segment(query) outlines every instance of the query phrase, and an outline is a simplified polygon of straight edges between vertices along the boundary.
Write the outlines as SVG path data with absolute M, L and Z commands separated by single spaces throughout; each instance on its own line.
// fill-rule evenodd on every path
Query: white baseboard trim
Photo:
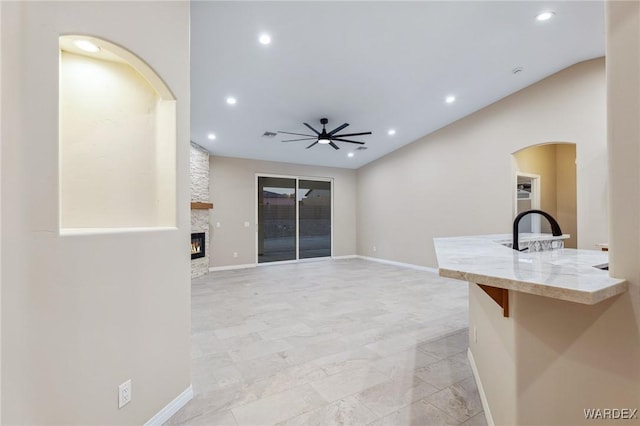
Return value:
M 229 265 L 225 266 L 209 267 L 209 272 L 222 271 L 228 270 L 241 269 L 252 268 L 258 266 L 255 264 L 240 264 L 238 265 Z
M 409 268 L 424 271 L 430 272 L 438 275 L 438 269 L 436 268 L 429 267 L 418 265 L 413 264 L 405 263 L 379 258 L 358 255 L 357 258 L 387 264 Z
M 190 386 L 186 389 L 144 424 L 144 426 L 159 426 L 166 422 L 179 410 L 184 406 L 192 399 L 194 395 L 192 385 L 188 385 Z
M 469 347 L 467 352 L 468 358 L 478 390 L 484 412 L 487 423 L 488 426 L 495 426 L 495 423 L 492 417 L 484 389 L 481 382 L 477 369 L 473 355 Z
M 357 255 L 345 255 L 341 256 L 337 256 L 309 259 L 293 260 L 289 261 L 271 262 L 255 264 L 245 264 L 209 267 L 209 272 L 230 270 L 252 268 L 260 266 L 266 266 L 288 264 L 309 262 L 310 261 L 335 260 L 360 259 L 414 269 L 438 274 L 438 269 L 424 266 L 400 262 L 379 258 Z

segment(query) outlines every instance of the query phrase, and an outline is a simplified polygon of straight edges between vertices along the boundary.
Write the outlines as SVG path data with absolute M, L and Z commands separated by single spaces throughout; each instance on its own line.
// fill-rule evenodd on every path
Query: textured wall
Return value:
M 2 125 L 1 132 L 2 307 L 1 330 L 2 366 L 2 424 L 132 425 L 145 423 L 190 386 L 190 288 L 188 247 L 189 235 L 189 84 L 189 2 L 53 2 L 1 2 Z M 170 172 L 177 181 L 176 202 L 172 214 L 176 226 L 76 234 L 60 234 L 59 173 L 59 35 L 81 33 L 99 37 L 129 49 L 155 70 L 176 97 L 177 124 L 172 136 L 175 157 Z M 133 400 L 118 410 L 117 397 L 118 385 L 131 378 Z
M 433 267 L 437 265 L 432 239 L 436 237 L 510 232 L 513 218 L 513 192 L 514 172 L 511 154 L 527 146 L 552 142 L 572 142 L 577 146 L 577 228 L 579 248 L 594 249 L 596 244 L 607 240 L 607 171 L 605 107 L 605 71 L 603 59 L 596 59 L 574 65 L 493 104 L 359 169 L 357 173 L 358 184 L 357 197 L 358 254 L 402 262 Z
M 159 98 L 155 91 L 140 74 L 127 64 L 92 58 L 62 51 L 60 62 L 60 167 L 61 227 L 66 228 L 95 228 L 161 226 L 157 221 L 159 216 L 157 199 L 156 130 L 154 117 Z
M 190 156 L 190 185 L 191 201 L 208 202 L 210 197 L 209 194 L 209 153 L 198 145 L 191 143 Z
M 210 160 L 211 201 L 216 205 L 212 213 L 212 247 L 215 254 L 210 263 L 212 267 L 253 264 L 257 262 L 256 246 L 257 242 L 256 211 L 256 174 L 333 178 L 333 256 L 346 256 L 355 254 L 356 233 L 356 170 L 324 167 L 214 156 Z

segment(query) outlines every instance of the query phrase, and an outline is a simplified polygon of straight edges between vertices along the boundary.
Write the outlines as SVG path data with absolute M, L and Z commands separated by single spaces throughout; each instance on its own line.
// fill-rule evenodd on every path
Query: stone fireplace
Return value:
M 209 270 L 209 263 L 211 254 L 210 247 L 210 210 L 213 206 L 209 201 L 209 152 L 192 142 L 190 152 L 190 181 L 191 203 L 191 230 L 192 234 L 191 243 L 191 277 L 194 278 L 207 274 Z

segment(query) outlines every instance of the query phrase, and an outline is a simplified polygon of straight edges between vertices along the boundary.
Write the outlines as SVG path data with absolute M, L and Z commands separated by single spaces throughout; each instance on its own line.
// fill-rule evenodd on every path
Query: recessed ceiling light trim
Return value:
M 258 39 L 261 44 L 264 45 L 269 45 L 271 42 L 271 36 L 268 34 L 264 33 L 260 35 Z
M 237 99 L 235 97 L 231 96 L 230 96 L 226 98 L 226 103 L 230 105 L 235 105 L 237 103 Z
M 542 12 L 536 16 L 536 20 L 542 22 L 547 21 L 554 17 L 555 16 L 555 12 L 551 11 L 546 11 Z
M 394 129 L 389 129 L 387 133 L 388 133 L 389 136 L 392 136 L 396 134 L 396 130 Z
M 456 101 L 456 97 L 453 95 L 449 95 L 445 98 L 445 102 L 448 104 L 454 103 Z
M 213 133 L 209 133 L 207 136 L 208 139 L 210 140 L 214 140 L 216 139 L 216 135 Z

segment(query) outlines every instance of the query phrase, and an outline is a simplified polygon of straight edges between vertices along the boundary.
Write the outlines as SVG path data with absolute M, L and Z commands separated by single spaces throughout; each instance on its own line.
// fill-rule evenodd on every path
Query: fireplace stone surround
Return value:
M 192 257 L 191 264 L 191 277 L 194 278 L 207 274 L 209 270 L 209 265 L 211 253 L 210 246 L 210 209 L 212 206 L 209 202 L 209 152 L 195 143 L 191 142 L 190 155 L 190 179 L 191 205 L 191 230 L 192 234 L 199 233 L 204 233 L 204 256 L 196 258 Z

